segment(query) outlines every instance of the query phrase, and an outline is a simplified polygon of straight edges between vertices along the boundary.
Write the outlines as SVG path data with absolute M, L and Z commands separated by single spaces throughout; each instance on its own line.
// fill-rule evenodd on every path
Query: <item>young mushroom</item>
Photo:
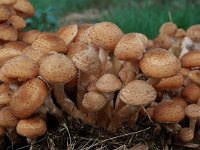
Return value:
M 200 85 L 200 70 L 194 70 L 190 71 L 190 72 L 188 76 L 190 80 L 198 85 Z
M 192 140 L 193 140 L 194 136 L 194 133 L 192 129 L 188 128 L 181 128 L 181 129 L 178 134 L 179 139 L 184 142 L 188 142 Z

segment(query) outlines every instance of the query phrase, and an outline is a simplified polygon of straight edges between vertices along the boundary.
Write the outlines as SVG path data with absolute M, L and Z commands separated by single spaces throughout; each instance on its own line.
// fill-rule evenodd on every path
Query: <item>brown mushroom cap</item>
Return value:
M 29 1 L 25 0 L 17 0 L 17 3 L 13 5 L 14 9 L 18 11 L 24 15 L 23 17 L 30 17 L 34 16 L 35 12 L 34 8 L 33 7 Z
M 178 38 L 184 38 L 187 34 L 185 30 L 180 28 L 179 30 L 178 28 L 175 34 L 175 37 Z
M 146 47 L 149 41 L 148 39 L 144 34 L 140 33 L 131 33 L 135 35 L 135 39 L 136 38 L 140 39 L 145 47 Z
M 42 77 L 44 79 L 48 82 L 51 83 L 55 84 L 56 83 L 63 83 L 67 82 L 71 80 L 76 76 L 77 70 L 75 66 L 69 58 L 63 54 L 55 53 L 54 54 L 50 54 L 40 59 L 40 68 L 39 73 Z
M 39 117 L 34 117 L 27 119 L 23 119 L 18 122 L 16 129 L 18 134 L 22 136 L 24 136 L 28 138 L 36 138 L 45 134 L 47 130 L 46 122 L 41 118 Z
M 197 25 L 194 25 L 190 27 L 187 29 L 187 33 L 188 37 L 194 41 L 200 41 L 200 24 L 195 24 Z
M 181 128 L 181 130 L 180 130 L 178 135 L 181 141 L 186 142 L 187 142 L 191 141 L 194 137 L 194 133 L 192 129 L 188 128 Z
M 15 117 L 11 111 L 10 107 L 8 106 L 6 107 L 5 107 L 1 109 L 0 110 L 0 126 L 3 127 L 14 127 L 16 126 L 18 122 L 18 118 Z
M 73 56 L 81 51 L 88 49 L 88 44 L 81 42 L 75 42 L 77 43 L 72 43 L 67 47 L 68 49 L 67 56 L 72 59 Z
M 196 104 L 192 104 L 188 105 L 185 109 L 185 114 L 190 118 L 199 118 L 200 116 L 200 106 Z
M 145 50 L 145 47 L 143 43 L 140 38 L 137 38 L 134 33 L 130 33 L 128 34 L 127 34 L 123 36 L 122 37 L 117 44 L 115 48 L 114 53 L 118 59 L 122 60 L 139 59 L 141 58 Z
M 29 57 L 36 62 L 38 62 L 41 57 L 42 59 L 42 55 L 43 57 L 46 53 L 43 52 L 37 49 L 33 49 L 32 46 L 27 46 L 29 47 L 26 47 L 23 51 L 25 55 Z
M 7 20 L 9 18 L 10 14 L 9 8 L 8 7 L 4 5 L 0 5 L 0 22 L 3 21 Z M 1 3 L 1 2 L 0 1 L 0 3 Z
M 120 89 L 122 85 L 122 84 L 121 80 L 114 75 L 112 74 L 104 74 L 104 75 L 100 77 L 96 83 L 96 87 L 98 91 L 105 92 L 113 92 Z
M 174 97 L 176 98 L 172 98 L 172 101 L 183 108 L 187 107 L 188 104 L 187 103 L 183 98 L 179 97 Z
M 200 67 L 200 51 L 196 50 L 191 50 L 193 51 L 190 51 L 184 55 L 182 56 L 180 60 L 183 67 L 188 68 Z
M 62 39 L 55 35 L 51 33 L 43 33 L 36 37 L 38 38 L 33 42 L 32 46 L 35 50 L 36 49 L 40 50 L 45 53 L 50 53 L 48 52 L 54 51 L 62 53 L 66 53 L 67 52 L 67 48 L 64 41 Z
M 160 34 L 154 39 L 153 46 L 155 48 L 159 48 L 168 49 L 172 46 L 172 42 L 170 38 L 167 34 Z
M 11 96 L 12 93 L 10 92 L 3 92 L 5 93 L 0 93 L 0 105 L 8 105 L 11 100 L 12 97 Z
M 177 74 L 177 75 L 170 77 L 166 78 L 162 78 L 160 82 L 153 87 L 160 91 L 165 90 L 171 90 L 176 89 L 182 86 L 184 81 L 184 79 L 182 75 L 181 74 Z
M 21 29 L 26 27 L 26 23 L 24 19 L 20 16 L 16 15 L 12 15 L 9 19 L 10 23 L 17 29 Z
M 16 80 L 15 78 L 11 78 L 2 73 L 2 69 L 0 69 L 0 81 L 4 82 L 5 83 L 11 83 Z
M 36 30 L 31 30 L 29 31 L 28 31 L 24 33 L 23 33 L 22 37 L 22 41 L 23 41 L 29 44 L 32 44 L 37 38 L 41 33 L 40 31 Z
M 36 77 L 38 75 L 39 71 L 39 66 L 35 61 L 31 59 L 27 56 L 26 55 L 22 55 L 20 56 L 14 57 L 14 58 L 7 61 L 2 68 L 2 72 L 7 76 L 13 78 L 18 78 L 22 80 L 30 79 Z
M 155 107 L 154 113 L 154 117 L 153 118 L 156 122 L 163 123 L 174 123 L 179 122 L 183 119 L 185 115 L 184 108 L 183 108 L 180 106 L 171 101 L 168 101 L 160 103 Z
M 134 80 L 125 86 L 120 92 L 120 99 L 125 103 L 129 105 L 146 105 L 152 102 L 156 99 L 156 94 L 157 96 L 156 90 L 150 85 L 146 82 L 141 80 Z
M 103 95 L 99 93 L 94 91 L 89 91 L 91 92 L 86 93 L 84 96 L 82 103 L 84 107 L 88 110 L 92 112 L 95 112 L 101 110 L 106 104 L 108 102 L 104 95 Z
M 75 54 L 72 58 L 72 60 L 75 64 L 77 68 L 86 73 L 91 74 L 98 74 L 101 70 L 101 62 L 99 58 L 98 54 L 93 48 L 89 48 L 89 49 L 81 51 L 80 52 Z
M 87 37 L 88 41 L 89 42 L 90 42 L 97 46 L 109 51 L 113 51 L 118 42 L 123 35 L 123 33 L 121 29 L 116 25 L 110 22 L 100 22 L 102 23 L 97 23 L 89 28 L 85 31 L 85 36 Z
M 200 89 L 196 84 L 192 83 L 190 84 L 185 87 L 184 88 L 181 92 L 182 97 L 185 98 L 188 102 L 192 103 L 196 103 L 200 97 Z
M 191 80 L 198 85 L 200 85 L 200 70 L 194 70 L 190 71 L 190 72 L 188 76 L 190 79 Z
M 4 23 L 0 24 L 0 40 L 9 41 L 16 41 L 17 39 L 17 30 L 12 26 L 8 25 Z
M 162 25 L 160 28 L 159 32 L 165 34 L 170 35 L 174 35 L 176 32 L 177 28 L 176 24 L 175 24 L 171 22 L 167 22 L 163 24 Z
M 32 115 L 44 102 L 46 98 L 48 93 L 45 83 L 41 80 L 37 78 L 35 78 L 26 82 L 15 91 L 13 95 L 12 99 L 10 103 L 11 110 L 15 116 L 16 116 L 19 118 L 26 118 Z
M 153 49 L 146 52 L 143 56 L 143 57 L 140 62 L 140 67 L 143 73 L 147 76 L 155 78 L 165 78 L 173 76 L 177 74 L 181 68 L 181 65 L 179 59 L 174 55 L 168 51 L 160 48 L 156 48 L 158 49 Z
M 27 47 L 29 45 L 21 41 L 12 41 L 14 42 L 9 42 L 4 44 L 4 47 L 11 48 L 16 50 L 23 51 L 23 49 Z
M 60 37 L 62 39 L 63 39 L 67 47 L 72 41 L 73 41 L 76 36 L 78 32 L 78 26 L 75 24 L 71 25 L 69 25 L 61 28 L 57 31 L 56 35 Z
M 12 5 L 16 3 L 18 1 L 16 0 L 0 0 L 0 4 Z

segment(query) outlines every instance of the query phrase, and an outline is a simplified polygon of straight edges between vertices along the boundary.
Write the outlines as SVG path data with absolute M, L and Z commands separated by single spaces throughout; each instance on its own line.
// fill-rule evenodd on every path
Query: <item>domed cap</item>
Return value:
M 122 84 L 121 80 L 114 75 L 112 74 L 104 74 L 104 75 L 100 77 L 96 83 L 96 87 L 97 89 L 98 90 L 102 92 L 113 92 L 120 89 L 122 85 Z
M 183 98 L 179 97 L 174 97 L 176 98 L 172 98 L 172 101 L 176 104 L 182 107 L 183 108 L 187 107 L 189 105 L 187 103 Z
M 51 33 L 42 33 L 42 35 L 41 33 L 33 43 L 32 46 L 35 49 L 41 50 L 43 52 L 48 53 L 52 51 L 60 52 L 61 53 L 65 53 L 67 52 L 67 48 L 64 41 L 62 39 L 55 35 Z
M 183 90 L 181 92 L 181 96 L 187 100 L 188 102 L 192 103 L 196 103 L 200 97 L 200 89 L 196 84 L 192 83 L 183 88 Z
M 181 130 L 179 132 L 178 136 L 180 140 L 184 142 L 188 142 L 192 140 L 194 137 L 194 133 L 192 129 L 188 128 L 181 128 Z
M 73 56 L 81 51 L 88 49 L 88 44 L 81 42 L 75 42 L 77 43 L 72 43 L 67 47 L 68 49 L 67 56 L 72 59 Z
M 0 5 L 0 22 L 3 21 L 4 21 L 8 19 L 10 15 L 10 11 L 8 7 L 4 5 Z M 0 1 L 0 3 L 1 3 L 1 2 Z
M 154 113 L 154 117 L 153 117 L 156 122 L 161 123 L 174 123 L 179 122 L 183 119 L 185 115 L 184 108 L 182 108 L 182 107 L 178 105 L 173 102 L 169 101 L 165 102 L 162 102 L 158 104 L 155 108 Z
M 0 81 L 6 83 L 11 83 L 15 81 L 17 80 L 14 78 L 7 77 L 6 75 L 2 73 L 2 69 L 0 69 Z
M 70 25 L 60 28 L 56 33 L 56 35 L 60 37 L 62 39 L 63 39 L 67 47 L 72 41 L 73 41 L 76 36 L 78 32 L 78 26 L 75 24 L 71 25 Z
M 12 99 L 10 103 L 11 110 L 13 114 L 19 118 L 26 118 L 31 116 L 44 102 L 46 98 L 48 93 L 47 88 L 44 82 L 41 80 L 37 78 L 35 78 L 26 82 L 19 87 L 14 93 Z
M 8 90 L 10 91 L 5 91 L 0 93 L 0 105 L 8 105 L 11 100 L 11 97 L 13 93 L 12 90 Z
M 9 19 L 10 23 L 17 29 L 21 29 L 26 27 L 26 23 L 24 19 L 20 16 L 16 15 L 12 15 Z
M 10 48 L 20 51 L 24 51 L 22 50 L 28 46 L 29 45 L 21 41 L 12 41 L 14 42 L 9 42 L 4 44 L 4 47 L 9 48 Z
M 145 47 L 147 46 L 149 41 L 147 37 L 143 34 L 141 33 L 132 33 L 135 37 L 136 38 L 140 39 Z
M 82 103 L 84 107 L 88 110 L 92 112 L 95 112 L 101 110 L 106 104 L 108 102 L 104 95 L 103 95 L 99 93 L 94 91 L 89 91 L 91 92 L 86 93 L 84 96 Z
M 155 78 L 165 78 L 173 76 L 177 74 L 181 68 L 181 65 L 179 59 L 174 55 L 168 51 L 160 48 L 156 48 L 158 49 L 153 49 L 146 52 L 143 56 L 143 57 L 140 62 L 140 67 L 143 73 L 147 76 Z
M 84 39 L 85 41 L 84 36 L 85 32 L 88 28 L 92 26 L 94 24 L 80 24 L 82 25 L 78 26 L 78 32 L 73 42 L 85 42 Z
M 55 53 L 54 54 L 50 54 L 41 58 L 40 61 L 40 68 L 39 73 L 42 77 L 44 79 L 48 82 L 53 84 L 58 83 L 63 83 L 67 82 L 71 80 L 76 76 L 77 70 L 75 66 L 69 58 L 63 54 Z
M 0 26 L 0 40 L 9 41 L 16 41 L 17 39 L 17 31 L 14 27 L 4 23 L 1 23 Z
M 194 41 L 198 41 L 196 42 L 200 41 L 200 24 L 195 24 L 197 25 L 194 25 L 190 27 L 187 29 L 187 33 L 188 37 Z
M 23 14 L 23 17 L 30 17 L 34 16 L 35 12 L 34 8 L 33 7 L 29 1 L 25 0 L 17 0 L 17 3 L 13 5 L 14 9 L 18 11 Z
M 98 54 L 93 48 L 89 48 L 89 49 L 81 51 L 73 56 L 72 59 L 72 60 L 75 64 L 77 68 L 86 73 L 91 74 L 98 74 L 101 70 L 101 62 L 99 58 Z
M 150 85 L 146 82 L 141 80 L 134 80 L 125 86 L 120 92 L 120 99 L 125 103 L 129 105 L 146 105 L 152 102 L 156 99 L 156 94 L 157 96 L 156 90 Z
M 37 76 L 39 72 L 39 65 L 33 60 L 28 57 L 29 56 L 23 55 L 19 55 L 21 56 L 14 57 L 14 58 L 7 61 L 2 68 L 2 73 L 9 77 L 16 78 L 23 80 L 29 79 L 33 78 Z
M 24 136 L 28 138 L 36 138 L 45 134 L 47 130 L 46 122 L 41 118 L 39 117 L 31 117 L 33 118 L 24 119 L 20 120 L 17 125 L 16 129 L 18 134 L 22 136 Z
M 0 4 L 12 5 L 16 3 L 18 1 L 16 0 L 0 0 Z
M 172 42 L 170 38 L 167 34 L 160 34 L 154 39 L 153 43 L 153 47 L 158 48 L 168 49 L 172 46 Z
M 190 118 L 199 118 L 200 116 L 200 106 L 196 104 L 192 104 L 188 105 L 185 109 L 185 114 Z
M 3 127 L 15 127 L 17 124 L 19 120 L 17 119 L 19 118 L 17 118 L 13 115 L 9 106 L 5 107 L 1 109 L 0 110 L 0 126 Z
M 180 60 L 183 67 L 188 68 L 200 67 L 200 51 L 196 50 L 191 50 L 193 51 L 190 51 L 184 55 L 182 56 Z
M 164 34 L 171 35 L 175 34 L 175 33 L 177 29 L 177 28 L 176 24 L 175 24 L 171 22 L 167 22 L 163 24 L 162 25 L 160 28 L 159 32 Z
M 188 76 L 190 79 L 191 80 L 198 85 L 200 85 L 200 70 L 194 70 L 190 71 L 190 72 Z
M 97 46 L 109 51 L 113 51 L 118 42 L 123 35 L 123 33 L 121 29 L 116 25 L 110 22 L 100 22 L 102 23 L 97 23 L 86 30 L 85 33 L 88 40 L 88 42 L 90 42 L 96 45 Z
M 137 38 L 134 33 L 131 33 L 124 35 L 117 44 L 115 48 L 114 53 L 118 59 L 123 60 L 140 59 L 142 56 L 145 50 L 145 48 L 143 42 L 142 43 L 141 39 Z
M 24 33 L 23 33 L 22 37 L 22 41 L 28 43 L 28 44 L 32 44 L 37 38 L 41 33 L 40 31 L 36 30 L 31 30 L 29 31 L 28 31 Z
M 32 46 L 27 46 L 29 47 L 26 47 L 23 51 L 25 55 L 29 57 L 36 62 L 38 62 L 40 58 L 46 54 L 46 53 L 43 52 L 37 49 L 33 49 Z
M 185 30 L 180 28 L 179 30 L 178 28 L 175 34 L 175 37 L 178 38 L 185 38 L 183 37 L 187 36 L 187 34 Z

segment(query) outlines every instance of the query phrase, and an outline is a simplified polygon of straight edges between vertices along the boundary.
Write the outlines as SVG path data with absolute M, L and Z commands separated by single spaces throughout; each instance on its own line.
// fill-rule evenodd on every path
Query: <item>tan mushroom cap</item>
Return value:
M 19 119 L 15 117 L 11 111 L 10 107 L 8 106 L 6 107 L 5 107 L 1 109 L 0 110 L 0 126 L 3 127 L 15 127 L 17 124 L 19 120 L 17 120 Z
M 102 23 L 97 23 L 89 28 L 85 31 L 85 35 L 88 41 L 89 42 L 90 42 L 97 46 L 109 51 L 113 51 L 118 42 L 123 35 L 123 33 L 121 29 L 116 25 L 110 22 L 100 22 Z
M 8 105 L 12 98 L 11 95 L 13 93 L 7 92 L 3 92 L 5 93 L 0 93 L 0 105 Z
M 168 51 L 160 48 L 156 48 L 158 49 L 153 49 L 146 52 L 143 56 L 143 57 L 140 62 L 140 67 L 143 73 L 147 76 L 155 78 L 165 78 L 173 76 L 177 74 L 181 68 L 181 65 L 179 59 L 174 55 Z
M 120 79 L 114 75 L 112 74 L 104 74 L 104 75 L 100 77 L 96 83 L 96 87 L 98 91 L 105 92 L 113 92 L 120 89 L 122 85 L 122 83 Z
M 168 49 L 172 46 L 172 42 L 170 38 L 167 34 L 160 34 L 154 39 L 153 46 L 155 48 L 159 48 Z
M 88 110 L 92 112 L 95 112 L 101 110 L 106 104 L 108 102 L 104 95 L 101 94 L 95 91 L 91 91 L 87 93 L 84 96 L 82 103 L 84 107 Z
M 71 25 L 70 25 L 60 28 L 56 33 L 56 35 L 60 37 L 62 39 L 63 39 L 67 47 L 72 41 L 73 41 L 76 36 L 78 32 L 78 26 L 75 24 Z
M 20 16 L 16 15 L 12 15 L 9 19 L 10 23 L 17 29 L 21 29 L 26 27 L 26 23 L 24 19 Z
M 0 26 L 0 40 L 9 41 L 16 41 L 17 39 L 17 31 L 14 27 L 4 23 L 1 23 Z
M 177 74 L 177 75 L 170 77 L 166 78 L 162 78 L 160 82 L 153 87 L 155 88 L 159 91 L 166 90 L 171 90 L 176 89 L 182 86 L 184 82 L 184 79 L 182 75 L 181 74 Z
M 53 54 L 49 54 L 49 55 L 42 58 L 41 59 L 39 65 L 40 63 L 40 68 L 39 73 L 42 77 L 44 79 L 48 82 L 53 84 L 58 83 L 63 83 L 67 82 L 71 80 L 76 76 L 77 70 L 75 66 L 71 60 L 65 55 L 63 54 L 55 53 Z
M 37 76 L 39 72 L 39 67 L 38 63 L 37 63 L 33 60 L 29 58 L 29 57 L 25 55 L 21 55 L 21 56 L 14 57 L 14 58 L 7 61 L 2 68 L 2 72 L 7 76 L 13 78 L 17 78 L 23 80 L 30 79 L 36 77 L 38 77 Z
M 16 0 L 0 0 L 0 4 L 12 5 L 16 3 L 18 1 Z
M 37 49 L 33 49 L 32 46 L 27 46 L 29 47 L 26 47 L 23 51 L 24 54 L 29 57 L 36 62 L 39 62 L 39 59 L 43 57 L 43 56 L 47 54 Z
M 199 118 L 200 116 L 200 106 L 196 104 L 192 104 L 188 105 L 185 109 L 185 114 L 190 118 Z
M 2 127 L 0 127 L 0 139 L 3 138 L 6 133 L 6 129 Z
M 84 33 L 87 29 L 93 25 L 94 24 L 82 24 L 78 26 L 78 33 L 77 33 L 75 38 L 73 42 L 84 42 L 85 38 L 84 40 L 84 34 L 86 33 Z
M 33 7 L 29 1 L 25 0 L 17 0 L 17 3 L 13 5 L 14 9 L 18 11 L 24 15 L 23 17 L 30 17 L 34 16 L 35 12 L 34 8 Z
M 14 42 L 9 42 L 4 44 L 4 47 L 15 49 L 20 51 L 24 51 L 22 50 L 28 46 L 29 45 L 21 41 L 12 41 Z
M 32 46 L 34 49 L 38 49 L 45 53 L 50 53 L 48 52 L 54 51 L 62 53 L 66 53 L 67 52 L 67 48 L 64 41 L 60 38 L 54 34 L 50 33 L 42 33 L 42 35 L 41 33 L 33 43 Z
M 184 88 L 181 92 L 182 97 L 185 98 L 188 102 L 192 103 L 196 103 L 200 97 L 200 89 L 196 84 L 192 83 L 190 84 L 185 87 Z
M 75 64 L 77 68 L 86 73 L 91 74 L 98 74 L 101 70 L 101 62 L 98 56 L 98 53 L 92 48 L 90 49 L 89 47 L 89 49 L 81 51 L 73 56 L 72 59 L 72 60 Z
M 196 50 L 191 50 L 193 51 L 190 51 L 184 55 L 182 56 L 180 60 L 183 67 L 188 68 L 200 67 L 200 51 Z
M 198 85 L 200 85 L 200 70 L 194 70 L 190 71 L 190 72 L 188 76 L 190 79 L 191 80 Z
M 200 41 L 200 24 L 195 24 L 197 25 L 194 25 L 190 27 L 187 29 L 187 33 L 188 37 L 194 41 Z
M 11 83 L 15 81 L 17 79 L 8 77 L 6 75 L 2 73 L 2 69 L 0 69 L 0 81 L 1 81 L 5 83 Z
M 174 35 L 176 32 L 177 28 L 176 24 L 175 24 L 171 22 L 167 22 L 163 24 L 162 25 L 160 28 L 159 32 L 165 34 L 170 35 Z
M 30 116 L 35 113 L 35 112 L 44 102 L 46 98 L 48 93 L 47 88 L 44 82 L 41 80 L 37 78 L 35 78 L 26 82 L 19 87 L 14 93 L 12 99 L 10 103 L 11 110 L 15 116 L 16 116 L 19 118 L 26 118 Z
M 67 56 L 72 59 L 73 56 L 81 51 L 88 49 L 88 44 L 81 42 L 75 42 L 77 43 L 72 43 L 67 47 L 68 49 Z
M 0 5 L 0 22 L 3 21 L 7 20 L 8 19 L 10 15 L 10 11 L 8 7 L 4 5 Z
M 141 33 L 135 33 L 137 32 L 133 33 L 131 33 L 135 35 L 135 39 L 136 38 L 140 39 L 145 47 L 146 47 L 149 41 L 147 37 L 145 35 Z
M 24 33 L 23 32 L 22 38 L 21 38 L 23 42 L 30 44 L 32 44 L 37 38 L 41 33 L 40 31 L 36 30 L 31 30 L 29 31 L 28 31 Z
M 185 30 L 180 28 L 179 30 L 178 28 L 175 34 L 175 37 L 178 38 L 185 38 L 183 37 L 187 36 L 187 34 Z
M 125 86 L 120 92 L 120 99 L 125 103 L 129 105 L 146 105 L 152 102 L 156 99 L 157 94 L 155 89 L 150 85 L 146 82 L 141 80 L 134 80 Z
M 138 39 L 135 35 L 135 33 L 130 33 L 128 34 L 127 34 L 123 36 L 122 37 L 117 44 L 115 48 L 114 53 L 117 58 L 121 60 L 127 60 L 136 59 L 140 59 L 145 51 L 145 47 L 143 43 L 139 37 Z
M 168 101 L 160 103 L 155 107 L 154 113 L 154 117 L 153 118 L 156 122 L 163 123 L 174 123 L 179 122 L 183 119 L 185 115 L 184 108 L 183 108 L 180 106 L 171 101 Z
M 24 119 L 20 120 L 17 125 L 16 129 L 18 134 L 25 137 L 30 138 L 36 138 L 43 135 L 47 132 L 47 128 L 46 123 L 42 118 L 38 117 L 31 117 L 33 118 Z
M 173 100 L 172 101 L 183 108 L 187 107 L 189 105 L 187 103 L 183 98 L 179 97 L 175 97 L 171 99 Z
M 178 135 L 180 140 L 184 142 L 188 142 L 192 140 L 194 137 L 194 133 L 192 129 L 188 128 L 181 128 L 181 130 L 180 130 Z

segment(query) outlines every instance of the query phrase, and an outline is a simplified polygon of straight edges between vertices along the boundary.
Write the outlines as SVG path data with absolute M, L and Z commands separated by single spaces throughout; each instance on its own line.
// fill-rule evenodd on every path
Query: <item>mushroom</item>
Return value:
M 200 49 L 200 24 L 195 24 L 197 25 L 194 25 L 188 28 L 187 31 L 188 37 L 192 39 L 194 46 L 195 49 L 198 50 Z
M 153 48 L 159 48 L 168 49 L 172 46 L 172 42 L 169 36 L 165 34 L 160 34 L 154 39 L 153 44 Z
M 139 111 L 141 106 L 146 105 L 147 105 L 152 102 L 156 99 L 156 92 L 154 88 L 146 82 L 141 80 L 134 80 L 125 86 L 120 92 L 120 98 L 123 102 L 127 104 L 117 112 L 115 113 L 113 118 L 108 127 L 108 130 L 111 132 L 115 132 L 116 130 L 121 124 L 124 120 L 132 114 L 137 114 Z M 137 115 L 136 116 L 137 118 Z
M 199 119 L 200 115 L 200 106 L 196 104 L 192 104 L 188 105 L 185 109 L 185 113 L 188 118 L 189 118 L 190 122 L 189 123 L 189 127 L 193 132 L 194 133 L 197 120 L 198 117 Z
M 29 117 L 34 114 L 39 107 L 43 104 L 47 96 L 48 92 L 47 93 L 47 88 L 45 84 L 42 80 L 38 78 L 34 78 L 26 82 L 19 87 L 14 93 L 10 102 L 10 104 L 11 110 L 14 115 L 19 118 L 25 118 Z
M 190 80 L 198 85 L 200 85 L 200 70 L 194 70 L 190 71 L 190 72 L 188 76 Z
M 23 48 L 23 53 L 30 58 L 36 62 L 39 62 L 40 58 L 42 58 L 42 55 L 43 57 L 46 53 L 43 52 L 37 49 L 33 49 L 32 46 L 30 46 L 26 47 L 24 50 Z
M 194 136 L 194 133 L 192 129 L 188 128 L 181 128 L 181 130 L 179 132 L 178 136 L 180 140 L 184 142 L 188 142 L 192 140 L 193 140 Z
M 171 36 L 175 34 L 177 30 L 177 28 L 176 24 L 175 24 L 172 22 L 167 22 L 163 24 L 162 25 L 159 30 L 159 31 L 161 34 L 165 34 Z
M 183 108 L 185 108 L 189 105 L 187 103 L 183 98 L 179 97 L 174 97 L 173 99 L 172 97 L 172 101 L 176 104 L 182 107 Z
M 10 16 L 10 12 L 8 6 L 4 5 L 0 5 L 0 22 L 8 20 L 9 16 Z M 1 2 L 0 1 L 0 3 L 1 3 Z
M 17 31 L 14 27 L 9 25 L 6 23 L 1 23 L 0 26 L 0 40 L 9 41 L 16 41 L 17 39 Z
M 24 43 L 26 42 L 18 41 L 13 41 L 11 42 L 5 43 L 3 46 L 7 48 L 14 49 L 14 50 L 23 51 L 24 48 L 28 47 L 28 44 Z
M 89 48 L 88 44 L 81 42 L 75 42 L 77 43 L 72 43 L 67 47 L 68 49 L 67 55 L 71 60 L 73 56 L 78 53 Z
M 24 33 L 23 34 L 21 40 L 26 43 L 28 44 L 32 44 L 37 38 L 41 33 L 40 31 L 36 30 L 32 30 L 28 31 Z
M 12 15 L 9 19 L 9 21 L 12 25 L 13 26 L 17 29 L 18 29 L 18 30 L 26 27 L 26 23 L 24 19 L 20 16 L 16 15 Z

